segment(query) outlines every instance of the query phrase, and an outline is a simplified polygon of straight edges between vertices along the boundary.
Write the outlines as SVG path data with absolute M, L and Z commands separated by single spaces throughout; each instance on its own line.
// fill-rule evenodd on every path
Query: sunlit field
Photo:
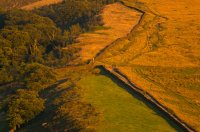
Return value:
M 199 35 L 200 37 L 200 18 L 199 14 L 200 10 L 199 5 L 200 5 L 200 1 L 196 0 L 191 1 L 183 0 L 168 1 L 162 0 L 124 0 L 125 4 L 131 6 L 135 7 L 145 12 L 143 19 L 139 27 L 132 31 L 127 38 L 123 38 L 114 45 L 108 48 L 97 60 L 98 64 L 114 65 L 124 73 L 138 86 L 152 94 L 158 101 L 168 108 L 171 113 L 174 113 L 184 121 L 197 130 L 200 130 L 199 126 L 200 110 L 200 99 L 198 96 L 200 93 L 200 75 L 199 71 L 200 57 L 200 46 L 199 44 L 200 40 Z
M 85 33 L 81 35 L 77 38 L 77 43 L 72 45 L 72 46 L 77 47 L 81 49 L 80 54 L 79 62 L 81 61 L 85 62 L 89 60 L 92 60 L 98 52 L 103 49 L 117 39 L 126 36 L 131 30 L 138 21 L 141 15 L 141 13 L 137 12 L 136 11 L 129 8 L 118 3 L 114 3 L 116 4 L 111 4 L 104 7 L 101 14 L 102 22 L 102 26 L 95 27 L 94 32 Z

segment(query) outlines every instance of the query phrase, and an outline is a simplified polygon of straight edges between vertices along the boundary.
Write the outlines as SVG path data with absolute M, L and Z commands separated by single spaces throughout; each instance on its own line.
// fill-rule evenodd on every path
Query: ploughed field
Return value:
M 97 64 L 100 64 L 116 66 L 121 72 L 128 76 L 131 81 L 141 88 L 148 92 L 162 104 L 168 108 L 171 113 L 175 113 L 182 120 L 197 130 L 200 130 L 200 121 L 199 123 L 200 115 L 200 66 L 199 68 L 200 60 L 200 14 L 199 16 L 200 8 L 200 0 L 194 0 L 190 1 L 186 0 L 176 0 L 172 1 L 160 0 L 123 0 L 126 5 L 135 7 L 145 12 L 142 20 L 139 26 L 135 29 L 125 38 L 120 39 L 97 58 Z

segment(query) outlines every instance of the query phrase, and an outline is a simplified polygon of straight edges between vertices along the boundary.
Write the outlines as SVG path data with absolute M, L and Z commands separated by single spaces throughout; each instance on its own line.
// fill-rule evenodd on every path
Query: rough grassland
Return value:
M 140 13 L 130 9 L 118 3 L 114 3 L 116 4 L 111 4 L 106 6 L 103 10 L 101 14 L 102 20 L 104 24 L 103 27 L 97 27 L 97 30 L 93 32 L 87 33 L 82 34 L 77 40 L 79 43 L 72 45 L 81 48 L 80 57 L 79 59 L 84 62 L 92 59 L 98 52 L 111 43 L 117 39 L 123 37 L 129 33 L 134 25 L 138 22 L 139 19 L 141 14 Z
M 36 2 L 35 2 L 28 5 L 22 7 L 22 9 L 27 10 L 32 10 L 36 8 L 42 7 L 43 6 L 47 6 L 52 4 L 56 4 L 63 1 L 64 0 L 41 0 Z
M 199 6 L 200 2 L 199 0 L 194 0 L 190 1 L 186 0 L 176 0 L 172 1 L 160 0 L 123 0 L 126 5 L 135 7 L 146 12 L 140 26 L 131 33 L 130 33 L 128 37 L 121 40 L 111 47 L 97 59 L 98 63 L 109 65 L 115 65 L 133 81 L 138 86 L 149 92 L 151 94 L 161 103 L 183 120 L 197 130 L 200 130 L 200 121 L 199 123 L 200 115 L 200 66 L 199 68 L 200 60 L 200 29 L 200 16 L 199 14 L 200 10 Z

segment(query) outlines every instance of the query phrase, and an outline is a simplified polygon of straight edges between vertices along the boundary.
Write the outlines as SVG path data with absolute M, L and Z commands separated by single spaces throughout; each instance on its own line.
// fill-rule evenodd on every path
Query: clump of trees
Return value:
M 89 0 L 85 1 L 79 0 L 75 1 L 71 0 L 67 0 L 63 2 L 63 3 L 46 7 L 40 9 L 35 11 L 37 14 L 31 12 L 19 10 L 12 10 L 3 12 L 0 12 L 0 19 L 1 17 L 0 28 L 0 72 L 2 76 L 0 78 L 0 83 L 4 83 L 13 81 L 17 81 L 21 79 L 20 75 L 23 70 L 22 65 L 29 63 L 39 63 L 48 66 L 52 67 L 61 66 L 66 66 L 69 62 L 77 57 L 77 53 L 80 49 L 75 49 L 65 50 L 62 48 L 74 42 L 78 35 L 93 25 L 98 24 L 94 21 L 94 16 L 99 12 L 103 5 L 109 3 L 114 2 L 114 0 Z
M 25 83 L 25 86 L 29 89 L 33 90 L 37 90 L 37 91 L 41 90 L 50 84 L 54 83 L 56 79 L 55 73 L 51 70 L 51 68 L 45 66 L 37 63 L 33 63 L 31 64 L 27 64 L 25 68 L 24 73 L 23 79 Z
M 53 21 L 48 18 L 40 16 L 34 13 L 25 11 L 17 10 L 9 10 L 11 11 L 1 12 L 0 15 L 2 19 L 0 33 L 0 84 L 2 85 L 8 83 L 12 84 L 14 94 L 14 98 L 9 98 L 6 102 L 10 102 L 6 110 L 7 110 L 8 119 L 11 129 L 19 128 L 22 124 L 26 123 L 32 119 L 41 112 L 44 108 L 44 100 L 39 97 L 38 93 L 43 89 L 57 80 L 55 74 L 49 66 L 51 67 L 60 65 L 59 60 L 63 60 L 61 65 L 66 65 L 69 60 L 73 57 L 73 50 L 67 51 L 62 50 L 62 46 L 66 44 L 66 37 L 61 31 L 54 23 Z M 16 89 L 20 89 L 16 91 Z
M 8 112 L 9 126 L 14 130 L 16 130 L 16 128 L 20 128 L 20 124 L 21 125 L 28 122 L 29 121 L 39 114 L 44 108 L 44 100 L 40 98 L 37 92 L 35 91 L 25 90 L 21 89 L 16 92 L 8 106 Z
M 20 83 L 16 85 L 23 87 L 21 88 L 17 88 L 15 94 L 7 99 L 8 105 L 3 104 L 7 107 L 7 114 L 10 128 L 14 130 L 18 129 L 22 125 L 28 122 L 43 111 L 45 107 L 44 104 L 45 100 L 44 99 L 39 97 L 39 92 L 51 84 L 52 84 L 56 81 L 56 77 L 54 72 L 53 72 L 51 68 L 48 67 L 41 64 L 35 63 L 30 63 L 22 65 L 22 69 L 20 71 L 20 77 L 18 81 L 20 81 Z
M 58 66 L 66 66 L 69 61 L 76 58 L 75 52 L 79 51 L 76 49 L 67 50 L 63 50 L 63 47 L 67 46 L 70 37 L 69 33 L 62 33 L 60 29 L 56 27 L 53 21 L 48 18 L 37 15 L 33 13 L 24 11 L 17 10 L 14 10 L 1 13 L 1 16 L 4 18 L 2 23 L 2 27 L 0 30 L 0 72 L 1 74 L 0 83 L 4 83 L 21 79 L 19 76 L 24 69 L 22 69 L 23 65 L 30 63 L 39 63 L 44 65 L 53 67 Z M 75 28 L 72 33 L 75 34 Z
M 97 25 L 102 24 L 101 20 L 97 14 L 99 14 L 99 12 L 103 7 L 106 3 L 107 4 L 113 3 L 119 0 L 64 0 L 62 3 L 45 7 L 39 9 L 34 11 L 35 12 L 40 15 L 47 17 L 48 17 L 54 21 L 57 25 L 59 27 L 64 30 L 64 29 L 68 30 L 74 25 L 78 25 L 81 27 L 82 31 L 86 31 L 91 29 L 92 27 Z

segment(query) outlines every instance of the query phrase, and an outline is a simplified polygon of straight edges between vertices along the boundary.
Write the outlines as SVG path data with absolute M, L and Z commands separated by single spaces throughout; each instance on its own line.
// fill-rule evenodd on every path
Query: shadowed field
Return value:
M 97 59 L 98 63 L 109 65 L 115 65 L 133 81 L 138 86 L 149 92 L 151 94 L 161 103 L 165 106 L 168 107 L 170 112 L 174 113 L 184 121 L 199 131 L 200 99 L 198 96 L 200 93 L 200 66 L 199 68 L 200 60 L 200 37 L 199 39 L 200 31 L 200 18 L 199 14 L 200 8 L 199 9 L 200 2 L 197 0 L 190 1 L 184 0 L 167 1 L 163 0 L 140 0 L 136 1 L 130 0 L 124 0 L 125 4 L 131 6 L 135 7 L 146 12 L 139 27 L 130 33 L 128 37 L 123 39 L 108 49 Z

